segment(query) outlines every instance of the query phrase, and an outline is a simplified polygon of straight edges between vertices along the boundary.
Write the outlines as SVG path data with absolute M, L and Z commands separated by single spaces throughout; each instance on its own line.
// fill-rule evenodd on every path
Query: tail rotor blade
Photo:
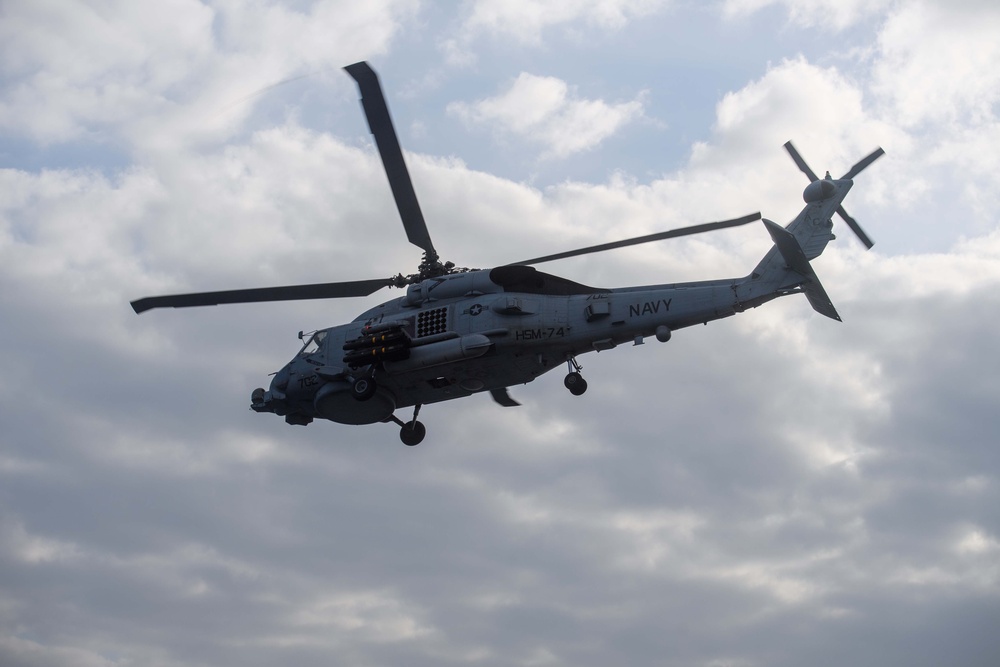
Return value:
M 762 218 L 760 211 L 740 218 L 725 221 L 706 223 L 695 225 L 609 243 L 601 244 L 512 263 L 512 265 L 531 265 L 588 254 L 677 237 L 695 234 L 743 225 Z
M 435 258 L 437 254 L 434 249 L 402 153 L 401 149 L 377 75 L 367 62 L 358 62 L 344 68 L 357 82 L 362 96 L 361 100 L 370 130 L 374 137 L 399 212 L 409 241 Z
M 869 249 L 873 248 L 874 243 L 868 236 L 854 218 L 850 216 L 842 206 L 838 206 L 837 212 L 848 225 L 866 247 Z
M 880 147 L 866 157 L 854 165 L 842 178 L 842 180 L 850 180 L 870 165 L 884 154 L 886 152 Z
M 783 145 L 795 163 L 799 168 L 810 180 L 812 182 L 819 180 L 815 173 L 811 169 L 795 148 L 790 140 Z

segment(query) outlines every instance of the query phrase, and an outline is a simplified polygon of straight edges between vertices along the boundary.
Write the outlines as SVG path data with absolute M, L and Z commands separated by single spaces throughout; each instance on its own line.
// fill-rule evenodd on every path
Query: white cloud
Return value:
M 887 6 L 892 5 L 892 0 L 724 0 L 723 6 L 724 14 L 731 17 L 753 13 L 773 5 L 782 5 L 788 13 L 790 21 L 801 26 L 827 28 L 842 30 L 870 16 L 881 14 Z
M 956 544 L 955 548 L 959 553 L 977 556 L 985 555 L 1000 551 L 1000 541 L 977 528 L 970 528 Z M 994 583 L 1000 584 L 1000 577 L 998 577 Z
M 771 66 L 764 76 L 737 91 L 727 93 L 717 106 L 715 134 L 710 146 L 696 145 L 693 156 L 694 165 L 718 168 L 732 159 L 750 160 L 752 155 L 773 165 L 778 160 L 789 160 L 781 147 L 785 141 L 792 140 L 812 168 L 821 175 L 828 167 L 836 178 L 854 163 L 882 142 L 889 151 L 898 142 L 905 140 L 905 135 L 877 117 L 866 102 L 863 89 L 835 68 L 819 67 L 799 57 Z
M 447 111 L 469 123 L 496 124 L 503 130 L 546 145 L 546 156 L 563 158 L 575 153 L 592 149 L 636 118 L 641 117 L 643 109 L 642 95 L 629 102 L 609 104 L 601 100 L 579 99 L 567 83 L 555 77 L 544 77 L 522 72 L 506 91 L 495 97 L 484 99 L 474 103 L 451 103 Z
M 60 143 L 88 136 L 113 144 L 123 139 L 133 148 L 173 151 L 192 143 L 231 136 L 253 106 L 232 104 L 248 95 L 304 71 L 330 70 L 384 51 L 415 6 L 414 0 L 384 0 L 362 3 L 334 0 L 312 3 L 306 12 L 271 2 L 240 3 L 227 0 L 209 5 L 193 0 L 172 0 L 148 10 L 120 0 L 99 11 L 86 5 L 59 3 L 18 3 L 6 9 L 0 35 L 8 84 L 0 100 L 0 127 L 15 129 L 41 144 Z
M 885 99 L 893 121 L 907 128 L 929 123 L 951 125 L 969 123 L 975 126 L 996 122 L 996 106 L 1000 99 L 1000 46 L 996 37 L 1000 32 L 1000 8 L 994 3 L 944 3 L 924 1 L 903 3 L 889 17 L 878 39 L 879 56 L 874 68 L 873 89 Z
M 529 0 L 474 0 L 464 23 L 464 29 L 473 33 L 485 32 L 495 35 L 512 37 L 520 41 L 538 44 L 546 28 L 580 21 L 589 25 L 604 29 L 620 29 L 630 20 L 654 13 L 666 4 L 666 0 L 558 0 L 540 3 Z
M 459 27 L 453 36 L 441 40 L 439 44 L 447 62 L 454 66 L 470 66 L 476 62 L 477 41 L 485 35 L 500 43 L 511 38 L 520 46 L 542 47 L 544 34 L 554 28 L 561 27 L 568 35 L 580 30 L 579 26 L 583 26 L 598 35 L 622 30 L 629 22 L 656 14 L 670 4 L 670 0 L 551 0 L 543 3 L 530 0 L 474 0 L 467 4 Z
M 822 171 L 833 158 L 844 167 L 879 143 L 889 152 L 878 169 L 865 174 L 870 200 L 912 210 L 925 207 L 944 190 L 962 191 L 961 208 L 937 213 L 954 217 L 953 224 L 929 232 L 919 217 L 909 223 L 909 232 L 954 240 L 963 232 L 981 234 L 992 228 L 1000 200 L 991 175 L 1000 169 L 996 152 L 989 149 L 1000 129 L 995 110 L 1000 97 L 1000 76 L 995 65 L 1000 59 L 995 36 L 1000 30 L 1000 13 L 994 3 L 973 0 L 955 3 L 925 1 L 883 4 L 836 3 L 836 9 L 821 2 L 784 2 L 795 21 L 811 25 L 821 17 L 831 18 L 838 27 L 857 22 L 868 12 L 885 15 L 874 43 L 853 68 L 819 68 L 801 57 L 776 65 L 759 81 L 725 97 L 718 110 L 721 130 L 734 120 L 742 124 L 756 117 L 765 131 L 776 128 L 795 141 L 815 170 Z M 779 136 L 741 133 L 733 137 L 759 145 Z M 728 3 L 729 10 L 755 11 L 772 2 Z M 727 149 L 748 148 L 729 139 Z
M 910 2 L 894 6 L 879 34 L 870 79 L 871 98 L 881 119 L 906 133 L 909 140 L 897 151 L 903 162 L 893 168 L 898 174 L 894 188 L 906 195 L 895 199 L 903 207 L 930 207 L 947 191 L 961 194 L 948 208 L 934 210 L 937 220 L 946 219 L 950 222 L 922 232 L 936 237 L 985 234 L 996 227 L 1000 196 L 994 175 L 1000 167 L 1000 158 L 990 147 L 1000 135 L 1000 122 L 996 110 L 1000 97 L 1000 75 L 996 74 L 1000 55 L 995 37 L 1000 29 L 1000 11 L 995 4 L 975 0 L 960 3 Z
M 52 645 L 8 635 L 0 637 L 0 655 L 4 660 L 5 664 L 28 667 L 117 667 L 120 663 L 102 655 L 98 652 L 82 648 Z
M 337 642 L 335 635 L 343 632 L 360 633 L 365 639 L 379 643 L 409 640 L 434 633 L 433 629 L 422 626 L 418 619 L 419 613 L 385 591 L 344 592 L 324 596 L 301 605 L 290 614 L 287 623 L 298 631 L 307 633 L 312 640 L 335 647 Z
M 5 75 L 11 78 L 0 101 L 0 127 L 15 128 L 42 143 L 66 141 L 149 112 L 159 96 L 188 76 L 191 68 L 211 54 L 212 10 L 191 0 L 173 0 L 145 11 L 126 1 L 101 12 L 83 3 L 18 3 L 5 8 L 5 18 L 0 29 Z
M 78 559 L 80 555 L 80 548 L 75 544 L 32 534 L 27 531 L 21 521 L 5 515 L 0 520 L 0 553 L 29 565 L 35 565 L 59 561 L 69 561 Z

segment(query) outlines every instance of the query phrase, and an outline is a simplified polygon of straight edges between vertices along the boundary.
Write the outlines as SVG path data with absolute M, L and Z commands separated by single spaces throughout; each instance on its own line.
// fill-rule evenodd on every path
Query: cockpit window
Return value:
M 313 334 L 300 352 L 300 356 L 308 356 L 316 353 L 320 350 L 328 332 L 324 330 L 322 331 L 318 331 Z

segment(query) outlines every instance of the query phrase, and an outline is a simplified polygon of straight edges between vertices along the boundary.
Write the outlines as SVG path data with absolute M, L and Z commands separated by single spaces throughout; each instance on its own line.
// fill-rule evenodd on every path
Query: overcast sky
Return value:
M 348 665 L 606 666 L 995 665 L 1000 647 L 1000 177 L 1000 6 L 992 0 L 560 0 L 378 1 L 6 0 L 0 10 L 0 664 L 12 667 Z M 858 177 L 845 206 L 877 243 L 868 252 L 838 219 L 838 238 L 814 264 L 844 323 L 823 318 L 798 296 L 642 346 L 580 357 L 591 389 L 578 398 L 563 389 L 561 370 L 510 391 L 523 407 L 503 409 L 483 395 L 424 408 L 427 439 L 416 449 L 401 446 L 396 425 L 288 427 L 280 417 L 248 411 L 250 393 L 298 351 L 296 333 L 345 322 L 398 292 L 357 299 L 132 313 L 128 300 L 161 293 L 385 277 L 415 271 L 421 252 L 407 243 L 350 78 L 340 67 L 367 59 L 380 74 L 434 242 L 445 260 L 480 267 L 757 211 L 785 224 L 797 214 L 806 180 L 781 147 L 791 139 L 816 172 L 839 175 L 878 145 L 888 154 Z M 771 244 L 762 224 L 567 261 L 544 267 L 576 281 L 607 287 L 746 275 Z

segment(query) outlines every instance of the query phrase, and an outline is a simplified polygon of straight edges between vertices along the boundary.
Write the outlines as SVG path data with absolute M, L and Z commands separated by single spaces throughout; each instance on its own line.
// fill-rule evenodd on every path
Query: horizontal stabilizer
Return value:
M 507 388 L 499 388 L 490 390 L 490 393 L 494 400 L 500 405 L 504 407 L 516 407 L 522 405 L 509 395 Z
M 830 299 L 821 284 L 799 243 L 793 234 L 779 225 L 765 218 L 763 221 L 785 262 L 791 270 L 801 275 L 805 280 L 801 286 L 803 291 L 813 308 L 821 314 L 838 321 L 842 321 Z

